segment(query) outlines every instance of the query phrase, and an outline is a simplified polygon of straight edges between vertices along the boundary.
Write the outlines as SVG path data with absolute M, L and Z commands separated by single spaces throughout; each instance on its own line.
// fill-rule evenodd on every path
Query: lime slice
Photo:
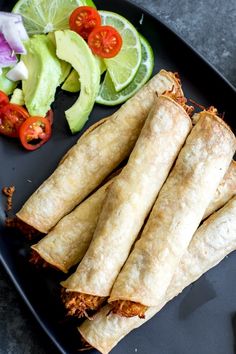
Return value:
M 25 27 L 29 35 L 36 34 L 52 32 L 58 30 L 69 29 L 69 17 L 72 11 L 79 6 L 86 5 L 96 7 L 91 0 L 28 0 L 19 0 L 16 4 L 12 11 L 15 13 L 18 13 L 22 15 Z
M 154 65 L 154 57 L 152 49 L 149 43 L 144 37 L 140 35 L 141 46 L 142 58 L 141 63 L 137 72 L 132 82 L 124 89 L 119 92 L 116 92 L 114 85 L 108 72 L 100 88 L 99 93 L 95 101 L 100 104 L 111 106 L 123 103 L 129 98 L 135 94 L 149 79 L 152 73 Z
M 122 36 L 123 42 L 121 51 L 114 58 L 108 59 L 104 59 L 106 66 L 114 85 L 117 92 L 125 88 L 133 79 L 137 71 L 141 61 L 141 46 L 138 32 L 136 30 L 132 24 L 128 20 L 121 16 L 115 13 L 106 11 L 99 11 L 102 18 L 102 23 L 105 25 L 110 25 L 116 28 Z

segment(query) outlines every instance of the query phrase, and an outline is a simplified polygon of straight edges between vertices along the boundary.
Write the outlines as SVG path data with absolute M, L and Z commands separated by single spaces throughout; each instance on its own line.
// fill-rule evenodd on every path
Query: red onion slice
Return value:
M 14 23 L 9 22 L 7 23 L 5 22 L 2 27 L 2 32 L 6 40 L 13 51 L 17 54 L 26 54 L 26 51 L 24 46 L 20 38 L 17 28 Z
M 24 27 L 21 15 L 4 12 L 0 12 L 0 30 L 3 35 L 11 48 L 16 54 L 26 54 L 26 51 L 22 41 L 28 39 L 28 35 Z
M 4 37 L 2 33 L 0 33 L 0 67 L 7 67 L 15 65 L 17 63 L 17 59 L 11 48 Z

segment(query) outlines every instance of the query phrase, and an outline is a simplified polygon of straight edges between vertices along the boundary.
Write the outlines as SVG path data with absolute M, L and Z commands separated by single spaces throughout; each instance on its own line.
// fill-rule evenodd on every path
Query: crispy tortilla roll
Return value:
M 80 262 L 87 250 L 91 241 L 104 201 L 107 191 L 113 180 L 110 180 L 76 208 L 72 212 L 61 219 L 57 225 L 53 228 L 49 234 L 42 239 L 36 244 L 32 246 L 32 249 L 36 251 L 46 262 L 66 273 L 74 265 Z
M 53 228 L 51 232 L 36 244 L 32 246 L 34 251 L 30 262 L 46 268 L 46 265 L 51 265 L 64 272 L 67 273 L 72 266 L 79 263 L 85 254 L 90 244 L 105 197 L 109 188 L 109 182 L 105 186 L 101 188 L 90 197 L 82 203 L 72 212 L 60 220 L 58 224 Z M 236 194 L 236 164 L 233 160 L 228 170 L 218 188 L 213 199 L 204 215 L 204 219 L 210 214 L 217 210 Z
M 218 186 L 229 166 L 236 148 L 236 138 L 224 121 L 211 112 L 203 111 L 197 123 L 192 130 L 186 142 L 178 157 L 173 169 L 159 194 L 140 239 L 135 246 L 117 279 L 112 290 L 109 302 L 121 301 L 120 307 L 127 308 L 122 301 L 130 301 L 133 308 L 127 312 L 122 310 L 113 302 L 114 309 L 125 316 L 136 315 L 143 316 L 144 307 L 156 306 L 164 295 L 176 268 L 192 237 L 204 215 L 205 210 L 213 198 Z M 138 308 L 137 303 L 139 303 L 140 310 L 135 312 Z
M 31 259 L 31 263 L 44 267 L 47 265 L 51 265 L 64 272 L 67 273 L 70 268 L 81 261 L 87 250 L 92 238 L 103 203 L 111 182 L 108 182 L 105 186 L 101 188 L 90 197 L 82 203 L 73 211 L 60 220 L 58 224 L 53 228 L 51 232 L 36 244 L 32 246 L 33 251 Z M 204 215 L 204 219 L 210 214 L 217 210 L 236 194 L 236 162 L 232 161 L 228 170 L 218 188 L 213 199 Z
M 147 310 L 145 320 L 136 317 L 126 318 L 111 313 L 111 308 L 108 304 L 94 317 L 93 321 L 86 321 L 78 328 L 85 341 L 104 354 L 108 354 L 118 342 L 132 330 L 139 327 L 157 313 L 169 301 L 183 291 L 183 289 L 199 278 L 204 273 L 216 265 L 228 254 L 236 249 L 236 196 L 232 200 L 227 203 L 224 207 L 207 219 L 199 229 L 195 233 L 187 250 L 184 254 L 164 297 L 156 307 L 152 307 Z
M 28 200 L 17 214 L 18 218 L 42 232 L 47 233 L 63 216 L 67 214 L 92 192 L 124 159 L 128 157 L 133 148 L 155 99 L 156 93 L 161 94 L 167 90 L 172 90 L 181 95 L 181 87 L 179 81 L 174 74 L 161 70 L 158 74 L 153 77 L 140 91 L 111 116 L 92 127 L 79 139 L 77 143 L 69 152 L 54 172 L 37 190 Z
M 236 195 L 236 161 L 233 160 L 230 165 L 223 179 L 218 187 L 213 199 L 206 210 L 204 215 L 204 219 L 208 217 L 210 215 L 215 211 L 219 209 L 230 199 L 234 196 Z
M 109 294 L 114 282 L 129 254 L 131 248 L 142 226 L 154 203 L 158 193 L 166 178 L 192 126 L 190 118 L 182 106 L 168 96 L 163 95 L 156 98 L 156 102 L 147 119 L 127 164 L 109 189 L 93 238 L 88 250 L 74 274 L 61 284 L 71 292 L 75 292 L 94 296 L 106 298 Z

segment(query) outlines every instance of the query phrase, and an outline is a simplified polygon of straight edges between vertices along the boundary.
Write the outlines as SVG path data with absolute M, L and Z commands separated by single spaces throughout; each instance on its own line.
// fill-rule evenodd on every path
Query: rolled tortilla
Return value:
M 63 217 L 47 236 L 42 239 L 36 244 L 31 247 L 40 255 L 41 259 L 37 257 L 36 260 L 42 264 L 42 259 L 53 266 L 66 273 L 74 265 L 79 263 L 85 254 L 90 244 L 104 200 L 111 182 L 108 182 L 105 186 L 101 188 L 91 196 L 83 202 L 73 211 L 69 214 Z M 204 215 L 204 219 L 210 214 L 217 210 L 236 194 L 236 162 L 232 161 L 229 168 L 222 181 L 218 187 L 213 199 Z
M 87 250 L 91 241 L 107 192 L 113 180 L 113 178 L 83 202 L 69 214 L 62 218 L 49 234 L 42 239 L 36 244 L 32 246 L 32 249 L 36 251 L 46 262 L 64 272 L 67 273 L 72 266 L 80 262 Z
M 115 312 L 125 316 L 143 315 L 148 306 L 156 306 L 165 293 L 178 264 L 201 220 L 207 207 L 212 199 L 217 188 L 228 168 L 234 154 L 236 146 L 236 140 L 233 133 L 224 121 L 211 112 L 203 111 L 187 139 L 186 143 L 179 155 L 173 169 L 159 194 L 140 239 L 136 244 L 114 285 L 108 302 L 113 302 Z
M 192 126 L 189 116 L 181 105 L 168 96 L 163 95 L 156 98 L 156 102 L 148 117 L 135 146 L 126 165 L 109 190 L 91 243 L 87 252 L 75 272 L 65 281 L 61 283 L 69 292 L 77 292 L 78 313 L 83 313 L 78 309 L 81 304 L 84 310 L 84 294 L 81 302 L 80 293 L 102 298 L 108 297 L 113 284 L 129 254 L 131 248 L 142 226 L 154 203 L 158 193 L 166 178 Z M 71 302 L 71 298 L 67 296 L 65 303 L 67 308 L 69 303 L 75 308 L 76 304 Z M 77 296 L 73 293 L 71 297 Z
M 219 263 L 228 254 L 236 249 L 236 196 L 232 200 L 205 221 L 201 227 L 197 230 L 192 239 L 187 251 L 186 250 L 177 268 L 170 284 L 164 297 L 156 307 L 152 307 L 147 310 L 145 319 L 141 319 L 137 317 L 125 318 L 111 313 L 107 316 L 111 310 L 111 306 L 107 305 L 95 316 L 93 321 L 86 320 L 78 329 L 86 342 L 104 354 L 108 354 L 116 344 L 132 330 L 139 327 L 155 315 L 159 311 L 161 310 L 166 303 L 183 291 L 183 289 L 198 279 L 201 275 Z
M 179 81 L 174 74 L 161 70 L 158 74 L 153 77 L 137 94 L 124 104 L 121 108 L 108 118 L 99 122 L 80 138 L 77 143 L 69 152 L 54 172 L 36 191 L 28 200 L 17 214 L 17 217 L 41 232 L 46 233 L 65 215 L 67 214 L 92 192 L 124 159 L 128 157 L 133 148 L 155 99 L 156 93 L 161 94 L 165 91 L 173 89 L 173 92 L 182 93 Z
M 236 161 L 233 160 L 230 165 L 223 179 L 218 187 L 213 199 L 206 210 L 204 215 L 204 219 L 208 217 L 210 215 L 215 211 L 219 209 L 230 199 L 234 196 L 236 195 Z

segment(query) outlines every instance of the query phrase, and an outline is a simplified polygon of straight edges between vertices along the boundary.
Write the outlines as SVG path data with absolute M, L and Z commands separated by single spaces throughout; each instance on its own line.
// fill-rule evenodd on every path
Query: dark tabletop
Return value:
M 158 16 L 179 33 L 187 41 L 194 47 L 211 63 L 236 87 L 236 0 L 187 0 L 150 0 L 146 1 L 138 0 L 133 0 L 136 4 L 141 5 L 149 10 Z M 0 354 L 43 354 L 47 353 L 54 354 L 58 353 L 54 348 L 46 336 L 39 327 L 16 291 L 2 267 L 0 265 Z

